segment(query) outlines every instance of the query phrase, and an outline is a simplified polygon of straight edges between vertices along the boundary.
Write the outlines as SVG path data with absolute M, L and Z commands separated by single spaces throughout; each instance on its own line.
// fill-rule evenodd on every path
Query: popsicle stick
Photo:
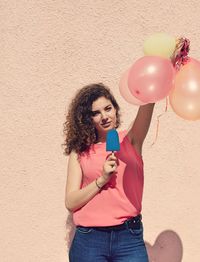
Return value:
M 116 156 L 114 154 L 114 151 L 112 151 L 112 156 Z M 113 164 L 112 167 L 114 166 Z

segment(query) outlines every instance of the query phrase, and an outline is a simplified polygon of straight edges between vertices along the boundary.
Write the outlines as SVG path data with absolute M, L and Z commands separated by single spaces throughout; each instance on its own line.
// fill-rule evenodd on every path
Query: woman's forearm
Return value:
M 100 190 L 100 188 L 96 185 L 96 181 L 95 180 L 83 188 L 69 193 L 65 201 L 65 205 L 67 209 L 71 212 L 75 211 L 75 210 L 80 208 L 92 199 Z M 104 176 L 102 174 L 97 180 L 97 184 L 101 187 L 103 187 L 107 182 Z

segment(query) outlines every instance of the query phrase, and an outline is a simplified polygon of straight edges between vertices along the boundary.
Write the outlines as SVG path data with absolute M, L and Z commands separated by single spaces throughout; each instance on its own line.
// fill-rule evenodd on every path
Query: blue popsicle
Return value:
M 106 151 L 112 151 L 112 156 L 114 153 L 114 151 L 119 151 L 120 149 L 119 137 L 117 132 L 116 129 L 112 129 L 108 131 L 106 135 Z

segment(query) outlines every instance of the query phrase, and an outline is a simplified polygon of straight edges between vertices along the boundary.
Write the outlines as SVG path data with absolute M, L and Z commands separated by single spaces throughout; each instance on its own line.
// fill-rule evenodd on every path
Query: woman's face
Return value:
M 106 134 L 108 130 L 115 128 L 116 124 L 116 110 L 110 100 L 104 97 L 100 97 L 92 103 L 92 120 L 94 125 L 98 132 L 99 138 L 104 138 L 105 140 L 105 134 Z

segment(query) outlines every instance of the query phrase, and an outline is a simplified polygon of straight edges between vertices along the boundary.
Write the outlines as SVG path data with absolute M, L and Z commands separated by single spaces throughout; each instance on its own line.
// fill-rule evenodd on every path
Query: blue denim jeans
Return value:
M 149 262 L 148 257 L 145 245 L 143 238 L 143 225 L 141 221 L 141 229 L 132 229 L 128 228 L 119 230 L 113 230 L 101 231 L 93 227 L 84 227 L 80 226 L 76 227 L 76 231 L 69 251 L 69 262 L 103 262 L 107 261 L 110 262 Z

